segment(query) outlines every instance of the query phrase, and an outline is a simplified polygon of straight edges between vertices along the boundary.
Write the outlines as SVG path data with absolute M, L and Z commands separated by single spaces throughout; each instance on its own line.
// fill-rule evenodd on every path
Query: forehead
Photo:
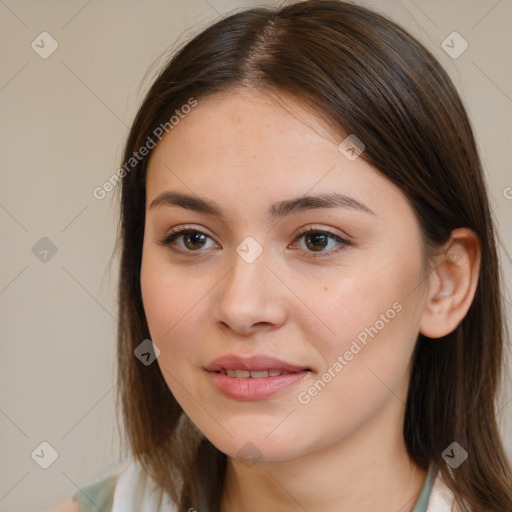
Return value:
M 268 203 L 313 192 L 323 193 L 335 191 L 357 195 L 360 200 L 372 202 L 378 210 L 383 194 L 401 197 L 400 190 L 360 157 L 351 162 L 339 150 L 338 146 L 345 136 L 334 132 L 323 119 L 317 116 L 308 108 L 289 96 L 274 97 L 257 91 L 241 89 L 217 94 L 202 100 L 164 136 L 153 152 L 148 168 L 147 187 L 148 204 L 158 194 L 167 189 L 214 197 L 221 202 L 231 202 L 235 199 L 246 201 L 245 205 Z
M 237 157 L 244 159 L 252 155 L 254 158 L 278 151 L 283 157 L 290 157 L 298 153 L 309 154 L 311 146 L 327 148 L 329 140 L 331 145 L 340 137 L 331 135 L 320 117 L 315 116 L 303 105 L 288 95 L 267 94 L 253 89 L 238 88 L 215 94 L 198 101 L 198 105 L 189 113 L 183 116 L 170 132 L 164 136 L 160 148 L 166 146 L 176 150 L 178 146 L 195 150 L 187 155 L 188 158 L 202 157 L 206 153 L 217 159 L 222 158 L 236 161 Z M 157 148 L 156 152 L 162 152 Z

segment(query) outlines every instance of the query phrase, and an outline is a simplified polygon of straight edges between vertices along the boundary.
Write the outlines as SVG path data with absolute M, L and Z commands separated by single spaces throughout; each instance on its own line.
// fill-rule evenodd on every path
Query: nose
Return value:
M 215 297 L 214 320 L 218 327 L 224 330 L 230 330 L 243 335 L 249 335 L 256 331 L 276 329 L 285 322 L 287 313 L 286 289 L 275 276 L 276 270 L 271 271 L 268 266 L 270 262 L 265 251 L 255 261 L 249 262 L 243 259 L 238 253 L 234 253 L 232 260 L 232 267 L 216 288 L 217 292 Z

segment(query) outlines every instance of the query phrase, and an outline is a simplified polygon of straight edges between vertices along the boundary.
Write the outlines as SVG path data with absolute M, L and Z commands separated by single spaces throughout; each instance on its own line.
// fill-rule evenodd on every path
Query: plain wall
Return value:
M 115 375 L 115 336 L 117 259 L 112 258 L 116 229 L 115 191 L 100 201 L 92 195 L 120 166 L 122 148 L 128 128 L 156 69 L 145 75 L 153 62 L 180 39 L 197 32 L 208 23 L 231 11 L 263 3 L 249 0 L 155 0 L 148 2 L 115 0 L 102 2 L 12 0 L 0 3 L 1 72 L 0 76 L 1 150 L 0 224 L 2 236 L 0 278 L 1 346 L 0 429 L 1 457 L 0 480 L 0 511 L 40 510 L 72 495 L 78 486 L 108 471 L 122 460 L 114 411 Z M 455 81 L 470 112 L 480 146 L 492 197 L 493 212 L 500 229 L 503 268 L 510 291 L 512 270 L 512 226 L 512 139 L 511 2 L 491 0 L 384 1 L 359 2 L 376 7 L 416 35 L 441 61 Z M 502 427 L 508 452 L 512 454 L 512 386 L 508 380 L 506 392 L 500 399 Z M 58 452 L 58 459 L 47 469 L 40 468 L 30 455 L 45 440 Z M 440 45 L 455 30 L 470 44 L 461 56 L 453 60 Z M 37 36 L 46 30 L 58 43 L 58 49 L 44 60 L 30 45 L 34 40 L 39 52 L 51 48 L 49 38 L 42 44 Z M 512 309 L 508 292 L 508 319 Z

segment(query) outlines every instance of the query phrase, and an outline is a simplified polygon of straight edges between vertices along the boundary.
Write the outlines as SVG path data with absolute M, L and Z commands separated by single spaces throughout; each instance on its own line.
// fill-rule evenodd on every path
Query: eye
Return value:
M 300 240 L 299 248 L 308 253 L 308 257 L 315 257 L 328 256 L 339 251 L 352 244 L 338 235 L 328 231 L 312 228 L 308 228 L 299 233 L 295 240 Z M 165 239 L 157 241 L 161 244 L 170 247 L 175 251 L 188 252 L 201 252 L 201 249 L 209 249 L 218 246 L 209 235 L 199 229 L 182 226 L 171 231 Z
M 202 249 L 212 248 L 208 243 L 209 239 L 214 245 L 218 245 L 211 239 L 212 238 L 201 230 L 185 227 L 181 227 L 172 230 L 170 234 L 164 239 L 159 241 L 160 244 L 167 246 L 174 246 L 173 249 L 185 252 L 198 252 Z
M 352 245 L 349 241 L 331 232 L 313 228 L 309 228 L 302 231 L 296 239 L 302 241 L 302 247 L 298 247 L 309 253 L 307 257 L 314 257 L 330 255 L 344 249 L 346 247 Z

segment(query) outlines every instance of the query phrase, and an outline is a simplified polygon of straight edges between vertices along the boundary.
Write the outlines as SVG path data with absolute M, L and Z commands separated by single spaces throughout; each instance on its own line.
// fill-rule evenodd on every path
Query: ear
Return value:
M 439 338 L 453 332 L 466 315 L 473 301 L 478 282 L 481 258 L 481 249 L 479 239 L 475 232 L 468 228 L 456 228 L 451 234 L 442 254 L 435 258 L 435 267 L 429 277 L 428 290 L 425 301 L 424 311 L 421 318 L 419 328 L 420 333 L 430 338 Z

